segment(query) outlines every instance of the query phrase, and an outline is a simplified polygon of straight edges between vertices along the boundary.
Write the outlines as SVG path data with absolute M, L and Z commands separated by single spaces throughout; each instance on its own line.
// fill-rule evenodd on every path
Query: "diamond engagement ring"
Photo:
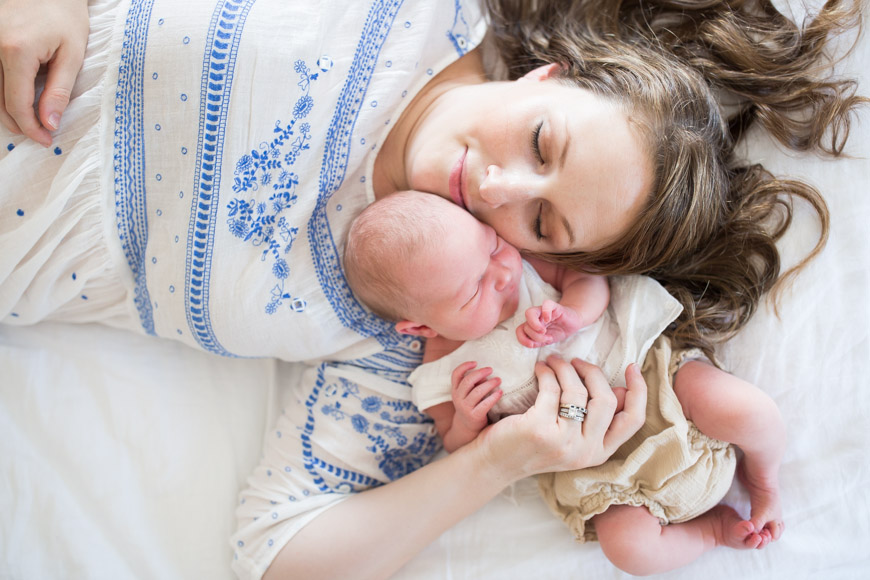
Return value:
M 588 412 L 586 408 L 571 404 L 572 405 L 561 405 L 559 409 L 559 416 L 565 418 L 579 422 L 583 422 Z

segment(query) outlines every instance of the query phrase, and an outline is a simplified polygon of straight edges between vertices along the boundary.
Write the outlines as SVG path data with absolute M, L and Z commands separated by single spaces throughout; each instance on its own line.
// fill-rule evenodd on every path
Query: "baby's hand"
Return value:
M 526 310 L 526 322 L 518 327 L 516 332 L 519 342 L 526 347 L 535 348 L 559 342 L 571 335 L 582 327 L 581 317 L 572 308 L 567 308 L 558 303 L 551 300 L 545 300 L 541 307 L 532 307 Z
M 476 362 L 470 361 L 458 366 L 452 373 L 452 397 L 455 410 L 454 425 L 458 423 L 465 429 L 476 433 L 488 425 L 487 414 L 502 396 L 502 391 L 498 388 L 501 381 L 499 377 L 491 377 L 492 368 L 486 367 L 476 369 Z

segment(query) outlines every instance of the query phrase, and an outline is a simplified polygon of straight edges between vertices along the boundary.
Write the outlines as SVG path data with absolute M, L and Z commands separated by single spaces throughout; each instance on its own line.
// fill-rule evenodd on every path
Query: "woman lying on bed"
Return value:
M 412 405 L 405 378 L 420 361 L 421 344 L 363 308 L 348 289 L 340 265 L 344 231 L 365 205 L 401 189 L 420 189 L 456 202 L 525 252 L 609 274 L 646 273 L 661 281 L 686 309 L 669 334 L 676 346 L 711 349 L 742 326 L 780 275 L 775 242 L 787 226 L 791 208 L 777 199 L 806 198 L 827 228 L 827 212 L 817 192 L 802 183 L 779 180 L 734 158 L 733 145 L 756 118 L 787 146 L 839 153 L 855 100 L 847 83 L 816 81 L 810 76 L 828 33 L 852 20 L 851 8 L 832 3 L 803 36 L 764 2 L 758 15 L 716 7 L 682 17 L 657 8 L 610 14 L 610 3 L 569 11 L 563 4 L 528 14 L 523 2 L 492 2 L 492 29 L 514 81 L 488 82 L 481 52 L 485 21 L 477 3 L 293 3 L 246 0 L 182 3 L 159 0 L 77 2 L 8 0 L 0 4 L 2 81 L 0 171 L 0 320 L 13 325 L 47 320 L 100 322 L 169 338 L 224 356 L 272 356 L 311 364 L 266 446 L 266 454 L 240 504 L 235 566 L 239 575 L 386 576 L 445 530 L 521 477 L 600 464 L 643 423 L 645 384 L 639 375 L 628 375 L 629 396 L 621 413 L 599 370 L 558 361 L 538 368 L 541 396 L 529 412 L 494 425 L 470 446 L 427 466 L 438 445 L 431 426 Z M 589 417 L 581 424 L 558 418 L 557 408 L 586 398 Z M 40 62 L 49 65 L 37 117 L 32 110 L 34 77 Z M 736 97 L 735 116 L 726 120 L 717 99 L 723 90 Z M 629 128 L 618 140 L 608 130 L 615 125 Z

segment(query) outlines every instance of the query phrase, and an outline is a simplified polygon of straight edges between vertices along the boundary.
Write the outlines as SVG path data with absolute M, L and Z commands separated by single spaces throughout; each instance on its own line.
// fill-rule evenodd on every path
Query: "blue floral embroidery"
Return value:
M 432 422 L 409 401 L 385 398 L 375 395 L 361 395 L 359 384 L 343 378 L 326 379 L 326 368 L 336 365 L 324 363 L 319 367 L 316 385 L 305 404 L 308 409 L 308 419 L 301 435 L 306 468 L 322 492 L 345 492 L 357 491 L 397 479 L 425 465 L 440 448 L 440 441 L 428 427 Z M 341 422 L 347 421 L 355 432 L 364 436 L 367 441 L 365 450 L 373 455 L 383 475 L 376 478 L 342 468 L 316 456 L 316 448 L 310 444 L 319 417 Z
M 230 233 L 256 247 L 263 247 L 261 260 L 272 259 L 272 274 L 277 281 L 271 290 L 271 298 L 264 311 L 273 315 L 285 302 L 294 312 L 303 312 L 308 304 L 304 298 L 291 296 L 284 285 L 290 274 L 290 267 L 284 256 L 289 253 L 298 234 L 298 228 L 289 226 L 286 217 L 280 214 L 295 205 L 298 199 L 296 192 L 300 177 L 292 171 L 292 167 L 304 152 L 310 150 L 311 130 L 310 124 L 302 121 L 312 111 L 314 100 L 309 93 L 312 82 L 317 80 L 320 73 L 312 73 L 303 60 L 296 60 L 294 70 L 300 77 L 298 85 L 303 92 L 293 107 L 293 119 L 284 127 L 278 120 L 273 131 L 276 137 L 238 159 L 234 173 L 233 191 L 237 194 L 259 192 L 261 188 L 269 192 L 269 197 L 264 201 L 236 197 L 226 205 L 229 211 L 227 222 Z
M 360 399 L 358 385 L 345 379 L 339 379 L 337 390 L 341 399 L 354 398 L 360 401 L 363 411 L 370 414 L 369 418 L 358 413 L 349 416 L 341 410 L 341 401 L 322 406 L 322 412 L 336 420 L 349 420 L 354 430 L 365 435 L 371 443 L 366 449 L 377 456 L 379 467 L 390 482 L 423 466 L 439 447 L 438 441 L 426 433 L 418 431 L 410 440 L 401 427 L 404 424 L 417 424 L 426 420 L 409 401 L 385 400 L 372 395 Z

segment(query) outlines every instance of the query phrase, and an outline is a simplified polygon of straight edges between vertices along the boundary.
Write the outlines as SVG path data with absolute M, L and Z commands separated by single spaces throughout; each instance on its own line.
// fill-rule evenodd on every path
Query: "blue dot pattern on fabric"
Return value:
M 7 150 L 10 151 L 12 151 L 15 147 L 16 146 L 12 143 L 9 143 L 7 146 Z
M 24 215 L 24 210 L 20 209 L 18 209 L 16 213 L 19 217 L 20 217 Z
M 62 150 L 60 147 L 56 147 L 54 150 L 54 154 L 56 155 L 60 155 L 62 154 Z
M 77 279 L 77 275 L 74 271 L 72 274 L 72 280 L 76 280 Z

